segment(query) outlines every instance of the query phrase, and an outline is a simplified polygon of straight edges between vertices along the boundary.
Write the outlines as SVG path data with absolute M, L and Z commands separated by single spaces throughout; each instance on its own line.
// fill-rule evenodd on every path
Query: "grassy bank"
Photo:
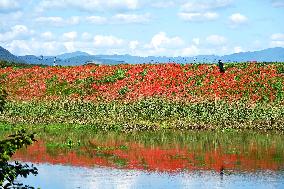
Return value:
M 242 130 L 247 129 L 267 131 L 272 130 L 284 131 L 284 106 L 281 104 L 265 104 L 261 103 L 250 105 L 244 102 L 233 103 L 229 103 L 222 101 L 213 102 L 191 103 L 168 101 L 164 99 L 158 99 L 153 98 L 149 99 L 145 99 L 135 102 L 122 103 L 116 101 L 105 103 L 96 103 L 79 100 L 72 100 L 68 99 L 56 101 L 44 102 L 8 102 L 5 107 L 6 111 L 1 115 L 1 119 L 9 123 L 45 124 L 54 123 L 62 123 L 88 125 L 103 130 L 114 130 L 127 132 L 132 131 L 155 130 L 165 129 L 182 130 L 211 130 L 234 129 Z

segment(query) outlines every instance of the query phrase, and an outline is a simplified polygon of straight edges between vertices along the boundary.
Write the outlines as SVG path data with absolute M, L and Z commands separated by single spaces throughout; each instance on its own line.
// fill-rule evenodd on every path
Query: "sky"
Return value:
M 82 51 L 92 54 L 128 54 L 142 56 L 191 56 L 209 54 L 222 55 L 246 51 L 253 51 L 275 47 L 284 47 L 284 0 L 77 0 L 0 0 L 0 45 L 16 55 L 25 55 L 29 54 L 40 55 L 56 55 L 69 52 Z

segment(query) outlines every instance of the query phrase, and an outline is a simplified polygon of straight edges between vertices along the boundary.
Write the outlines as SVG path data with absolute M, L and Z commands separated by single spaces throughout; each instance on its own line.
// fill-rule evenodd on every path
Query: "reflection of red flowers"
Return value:
M 279 161 L 274 158 L 276 152 L 275 147 L 271 146 L 270 148 L 261 149 L 261 148 L 256 151 L 256 146 L 252 145 L 248 148 L 242 148 L 242 146 L 237 148 L 239 153 L 226 153 L 226 149 L 220 147 L 216 149 L 204 150 L 202 146 L 190 150 L 175 145 L 175 148 L 154 146 L 145 146 L 132 142 L 127 144 L 128 148 L 126 151 L 119 148 L 108 150 L 103 152 L 118 158 L 126 160 L 127 164 L 124 168 L 144 169 L 149 170 L 167 171 L 171 172 L 185 169 L 192 170 L 213 170 L 220 171 L 221 167 L 232 170 L 249 171 L 255 171 L 260 169 L 265 170 L 278 170 L 283 168 L 283 161 Z M 48 152 L 43 141 L 41 141 L 34 144 L 27 149 L 18 151 L 13 157 L 16 160 L 29 161 L 35 163 L 68 164 L 75 166 L 92 166 L 96 165 L 112 167 L 120 167 L 115 164 L 114 158 L 109 158 L 95 155 L 97 151 L 89 148 L 82 147 L 79 153 L 68 149 L 62 150 L 56 149 L 56 154 Z M 93 145 L 117 147 L 121 146 L 119 141 L 109 141 L 102 144 L 92 140 Z

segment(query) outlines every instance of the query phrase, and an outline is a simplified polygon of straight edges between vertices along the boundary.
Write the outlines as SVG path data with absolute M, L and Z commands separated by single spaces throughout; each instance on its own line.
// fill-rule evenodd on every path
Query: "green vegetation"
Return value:
M 242 130 L 247 129 L 253 129 L 263 131 L 273 130 L 284 131 L 284 107 L 280 104 L 266 104 L 260 103 L 252 105 L 243 102 L 229 104 L 221 101 L 214 102 L 188 103 L 169 101 L 161 99 L 144 99 L 136 102 L 122 103 L 117 102 L 99 103 L 88 102 L 81 100 L 69 100 L 66 98 L 65 100 L 45 102 L 7 102 L 6 106 L 7 110 L 1 115 L 1 119 L 9 123 L 21 123 L 32 124 L 55 123 L 78 124 L 84 125 L 89 128 L 95 130 L 114 130 L 128 132 L 135 131 L 167 129 L 180 130 L 204 130 L 209 129 L 211 130 L 234 129 Z
M 27 185 L 23 186 L 23 184 L 15 181 L 19 176 L 26 178 L 29 174 L 37 175 L 38 173 L 36 167 L 27 165 L 28 164 L 22 164 L 16 161 L 12 164 L 8 162 L 13 155 L 17 150 L 29 145 L 36 141 L 35 138 L 35 134 L 29 134 L 23 129 L 14 132 L 16 134 L 9 135 L 7 139 L 0 140 L 0 184 L 4 189 L 15 188 L 30 189 L 34 188 Z M 0 114 L 3 113 L 5 107 L 7 95 L 6 91 L 2 90 L 0 94 Z M 9 130 L 9 126 L 8 128 L 7 125 L 0 123 L 0 131 L 4 131 Z
M 117 80 L 121 80 L 125 78 L 126 78 L 126 70 L 121 69 L 117 69 L 119 70 L 116 70 L 114 74 L 110 76 L 106 76 L 100 80 L 94 81 L 97 83 L 113 83 L 117 81 Z
M 23 189 L 34 188 L 26 185 L 24 187 L 23 184 L 15 181 L 17 177 L 21 176 L 26 178 L 29 174 L 37 175 L 38 173 L 37 168 L 33 166 L 30 166 L 26 164 L 22 164 L 16 161 L 14 164 L 12 164 L 8 162 L 13 154 L 19 149 L 23 147 L 32 144 L 35 140 L 35 135 L 33 134 L 27 134 L 25 130 L 21 130 L 21 131 L 16 132 L 16 134 L 10 135 L 9 138 L 4 140 L 0 141 L 0 185 L 4 188 L 21 188 Z
M 123 135 L 116 132 L 108 132 L 99 131 L 90 127 L 82 125 L 61 123 L 61 124 L 16 124 L 0 123 L 0 129 L 2 135 L 0 135 L 0 139 L 20 129 L 24 129 L 28 131 L 36 132 L 39 139 L 44 141 L 48 149 L 54 151 L 62 149 L 80 151 L 84 147 L 83 149 L 95 150 L 100 155 L 104 154 L 109 151 L 116 150 L 121 150 L 125 151 L 130 150 L 131 144 L 135 143 L 150 147 L 153 146 L 158 146 L 164 149 L 171 147 L 175 148 L 177 144 L 190 150 L 202 148 L 203 150 L 214 149 L 222 146 L 226 153 L 230 154 L 234 151 L 237 152 L 237 149 L 232 148 L 232 146 L 238 146 L 248 150 L 251 148 L 250 144 L 264 148 L 274 146 L 276 150 L 274 153 L 282 157 L 284 147 L 283 136 L 276 132 L 270 132 L 263 134 L 253 131 L 240 131 L 233 129 L 224 129 L 216 131 L 178 131 L 174 132 L 166 130 L 151 132 L 128 133 Z M 117 144 L 113 147 L 107 144 Z
M 0 68 L 5 68 L 9 67 L 18 68 L 31 68 L 35 66 L 46 67 L 47 67 L 47 65 L 39 64 L 31 64 L 21 63 L 11 62 L 3 60 L 0 60 Z

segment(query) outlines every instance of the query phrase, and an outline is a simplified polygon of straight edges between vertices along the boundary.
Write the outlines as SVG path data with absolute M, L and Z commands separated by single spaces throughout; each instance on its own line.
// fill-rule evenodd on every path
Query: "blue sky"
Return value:
M 284 0 L 154 0 L 82 0 L 78 1 L 72 0 L 0 0 L 0 45 L 18 55 L 30 54 L 41 55 L 53 55 L 76 51 L 83 51 L 93 54 L 128 54 L 144 56 L 152 55 L 161 56 L 193 56 L 203 54 L 212 54 L 221 55 L 244 51 L 251 51 L 274 47 L 284 47 Z

